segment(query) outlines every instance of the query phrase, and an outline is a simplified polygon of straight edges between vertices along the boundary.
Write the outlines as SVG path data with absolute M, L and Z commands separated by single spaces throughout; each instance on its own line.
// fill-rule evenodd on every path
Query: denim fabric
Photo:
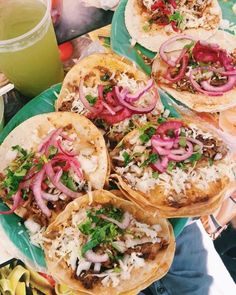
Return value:
M 168 273 L 165 277 L 151 285 L 149 289 L 153 295 L 236 295 L 236 286 L 233 281 L 215 249 L 213 243 L 205 232 L 199 221 L 186 226 L 181 234 L 176 241 L 176 251 L 173 263 Z

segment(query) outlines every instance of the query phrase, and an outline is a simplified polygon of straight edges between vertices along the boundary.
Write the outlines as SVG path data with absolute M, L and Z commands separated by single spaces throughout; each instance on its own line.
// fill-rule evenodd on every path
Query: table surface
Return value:
M 110 24 L 112 19 L 113 13 L 112 11 L 107 11 L 91 7 L 86 7 L 82 4 L 80 0 L 63 0 L 63 8 L 61 20 L 59 24 L 55 29 L 57 38 L 59 44 L 64 42 L 75 38 L 96 29 L 104 26 Z

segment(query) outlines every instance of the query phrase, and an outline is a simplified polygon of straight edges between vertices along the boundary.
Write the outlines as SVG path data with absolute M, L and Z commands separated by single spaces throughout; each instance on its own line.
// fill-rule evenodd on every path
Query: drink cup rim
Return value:
M 46 5 L 46 10 L 44 15 L 40 22 L 33 28 L 29 31 L 21 35 L 14 38 L 3 40 L 1 41 L 0 39 L 0 46 L 9 45 L 10 45 L 23 40 L 34 34 L 37 30 L 41 28 L 42 25 L 46 22 L 49 15 L 50 15 L 51 7 L 51 0 L 45 0 L 42 2 L 45 2 L 47 6 Z M 41 2 L 43 1 L 41 0 L 40 0 Z

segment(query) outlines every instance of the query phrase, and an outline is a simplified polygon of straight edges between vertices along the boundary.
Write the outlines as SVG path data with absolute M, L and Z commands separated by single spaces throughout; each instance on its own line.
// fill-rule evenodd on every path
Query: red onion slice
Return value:
M 153 145 L 152 145 L 154 150 L 158 153 L 158 155 L 162 156 L 166 156 L 170 154 L 171 150 L 170 149 L 166 149 L 159 146 Z
M 55 195 L 47 193 L 43 191 L 41 191 L 42 198 L 45 200 L 50 201 L 58 201 L 59 198 L 58 195 Z
M 89 261 L 93 263 L 101 263 L 105 262 L 109 260 L 109 257 L 107 253 L 101 255 L 97 254 L 93 251 L 92 250 L 88 250 L 85 254 L 85 258 Z
M 14 213 L 15 211 L 20 205 L 23 200 L 21 196 L 21 189 L 18 189 L 17 193 L 13 196 L 12 197 L 13 201 L 13 205 L 11 209 L 7 211 L 0 211 L 0 215 L 9 215 Z
M 188 142 L 187 143 L 187 148 L 188 150 L 182 155 L 176 155 L 173 153 L 173 149 L 171 152 L 168 156 L 169 159 L 172 160 L 176 161 L 177 162 L 183 161 L 189 158 L 193 153 L 193 147 L 192 143 Z
M 170 139 L 169 140 L 161 139 L 159 136 L 155 135 L 151 138 L 151 143 L 154 149 L 155 148 L 156 150 L 156 147 L 160 147 L 168 149 L 171 149 L 172 148 L 174 144 L 174 140 Z
M 200 67 L 190 70 L 189 77 L 191 83 L 195 89 L 199 92 L 209 96 L 222 96 L 223 94 L 223 92 L 220 92 L 216 91 L 218 92 L 214 91 L 216 92 L 207 91 L 201 88 L 201 87 L 194 79 L 193 75 L 200 70 L 205 70 L 209 68 L 207 67 Z
M 183 125 L 184 124 L 180 121 L 176 121 L 175 120 L 171 121 L 165 122 L 159 125 L 157 129 L 156 133 L 164 136 L 165 134 L 166 136 L 166 132 L 170 130 L 174 130 L 172 131 L 179 130 Z
M 165 166 L 164 168 L 160 161 L 159 159 L 157 162 L 151 165 L 155 171 L 156 170 L 160 172 L 160 173 L 164 173 L 166 170 Z
M 72 198 L 76 198 L 78 197 L 78 193 L 71 190 L 64 185 L 59 181 L 55 181 L 55 174 L 52 167 L 52 163 L 50 162 L 46 164 L 45 165 L 45 170 L 48 177 L 52 183 L 56 188 L 67 196 Z
M 229 91 L 233 89 L 236 84 L 236 76 L 229 76 L 227 83 L 221 86 L 213 86 L 207 81 L 202 81 L 201 84 L 202 88 L 207 91 L 214 92 L 224 92 L 222 93 Z
M 173 83 L 175 83 L 181 80 L 184 76 L 185 75 L 188 64 L 189 59 L 188 55 L 184 55 L 182 59 L 182 62 L 181 69 L 180 69 L 178 74 L 174 77 L 172 77 L 170 72 L 171 68 L 168 68 L 165 77 L 167 80 Z
M 148 113 L 152 111 L 155 107 L 157 102 L 157 95 L 153 96 L 153 98 L 149 105 L 150 106 L 144 107 L 140 107 L 134 106 L 129 103 L 125 101 L 125 93 L 120 93 L 119 87 L 117 86 L 115 86 L 115 91 L 117 98 L 122 105 L 127 108 L 131 110 L 136 113 Z M 127 93 L 126 94 L 127 96 Z
M 39 208 L 42 212 L 42 213 L 48 217 L 52 216 L 51 215 L 51 212 L 46 205 L 42 197 L 42 190 L 41 188 L 42 182 L 44 178 L 45 173 L 45 169 L 44 168 L 34 177 L 33 186 L 32 184 L 32 189 L 35 199 L 36 202 Z
M 103 214 L 99 215 L 99 217 L 112 223 L 116 224 L 119 228 L 124 229 L 126 229 L 129 225 L 131 218 L 130 219 L 130 215 L 127 211 L 126 213 L 125 211 L 123 220 L 124 221 L 120 222 Z
M 164 62 L 166 62 L 169 66 L 174 67 L 177 65 L 177 61 L 179 60 L 179 56 L 175 61 L 170 60 L 166 54 L 165 51 L 167 46 L 171 45 L 173 43 L 178 40 L 186 39 L 188 40 L 195 41 L 195 39 L 191 36 L 184 34 L 180 34 L 182 35 L 177 35 L 171 38 L 166 41 L 161 45 L 159 53 L 160 53 L 160 56 Z M 181 53 L 182 55 L 182 52 Z
M 166 157 L 163 157 L 161 161 L 161 165 L 166 169 L 168 167 L 168 163 L 169 161 L 168 156 L 164 156 Z
M 77 154 L 71 151 L 69 152 L 68 150 L 67 152 L 65 148 L 64 148 L 60 139 L 57 140 L 57 145 L 60 151 L 64 154 L 68 156 L 74 156 Z
M 108 104 L 103 101 L 102 102 L 103 106 L 106 108 L 111 115 L 115 115 L 116 113 Z
M 148 80 L 147 85 L 145 87 L 134 94 L 127 94 L 125 100 L 128 102 L 132 102 L 136 101 L 145 93 L 150 89 L 153 87 L 154 83 L 153 79 L 149 79 L 151 80 Z
M 191 142 L 199 146 L 200 148 L 200 150 L 202 150 L 204 146 L 202 142 L 196 139 L 187 137 L 186 140 Z

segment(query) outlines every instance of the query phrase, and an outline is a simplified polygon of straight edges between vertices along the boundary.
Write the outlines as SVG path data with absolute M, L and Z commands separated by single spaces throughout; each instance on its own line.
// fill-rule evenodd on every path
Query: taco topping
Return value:
M 13 204 L 12 209 L 8 211 L 0 212 L 0 214 L 12 214 L 18 207 L 22 206 L 27 209 L 30 217 L 30 212 L 38 211 L 47 218 L 50 218 L 52 214 L 51 209 L 58 207 L 63 210 L 69 199 L 73 199 L 81 195 L 81 192 L 86 191 L 89 185 L 88 181 L 85 179 L 83 171 L 88 172 L 94 171 L 97 166 L 97 158 L 92 155 L 92 150 L 88 151 L 86 155 L 80 154 L 74 150 L 74 141 L 77 134 L 73 132 L 72 125 L 52 130 L 39 144 L 36 151 L 32 150 L 28 151 L 19 146 L 12 147 L 12 151 L 16 153 L 16 157 L 6 169 L 1 181 L 1 188 L 4 193 L 4 200 Z M 46 225 L 41 221 L 46 218 L 40 218 L 39 223 Z M 62 208 L 60 204 L 62 200 L 64 204 Z M 35 211 L 35 204 L 37 208 Z
M 132 269 L 137 269 L 145 265 L 145 260 L 151 260 L 155 259 L 157 253 L 166 247 L 168 243 L 161 235 L 162 228 L 159 224 L 149 225 L 139 222 L 128 212 L 123 211 L 123 210 L 112 205 L 106 205 L 104 206 L 98 205 L 95 207 L 88 207 L 72 214 L 70 224 L 64 225 L 56 234 L 50 245 L 49 254 L 51 258 L 57 257 L 59 259 L 63 258 L 67 265 L 72 269 L 74 277 L 81 282 L 86 289 L 93 289 L 99 283 L 106 287 L 110 286 L 115 287 L 119 285 L 120 281 L 130 279 Z
M 233 89 L 236 85 L 236 69 L 234 59 L 224 50 L 218 46 L 219 45 L 200 41 L 196 41 L 188 35 L 180 35 L 174 37 L 163 43 L 160 49 L 160 57 L 168 66 L 167 70 L 162 79 L 165 83 L 169 84 L 178 91 L 188 91 L 192 93 L 197 93 L 199 92 L 209 96 L 221 96 L 225 93 Z M 166 52 L 167 46 L 180 39 L 191 40 L 192 42 L 185 46 L 182 50 L 178 58 L 173 59 L 170 52 L 167 56 Z
M 153 27 L 157 25 L 165 28 L 167 32 L 180 32 L 187 29 L 196 28 L 202 27 L 208 30 L 214 28 L 216 21 L 217 23 L 218 17 L 216 13 L 215 15 L 214 9 L 210 9 L 212 4 L 212 0 L 203 1 L 175 0 L 139 0 L 139 4 L 142 9 L 142 13 L 146 13 L 149 17 L 148 21 L 147 21 L 143 27 L 143 30 L 146 32 L 150 31 Z
M 234 180 L 234 174 L 231 166 L 223 162 L 227 155 L 227 148 L 223 145 L 221 141 L 214 138 L 211 133 L 208 133 L 199 129 L 193 124 L 186 125 L 183 121 L 175 120 L 166 120 L 166 122 L 162 122 L 157 128 L 148 126 L 134 132 L 131 138 L 126 137 L 117 147 L 112 153 L 112 160 L 114 169 L 117 174 L 122 176 L 129 186 L 144 193 L 149 191 L 158 185 L 163 187 L 165 194 L 170 196 L 178 194 L 185 193 L 187 189 L 191 189 L 193 183 L 201 190 L 206 189 L 211 181 L 216 182 L 221 178 L 223 174 Z
M 74 95 L 70 93 L 68 101 L 67 98 L 59 110 L 75 111 L 85 115 L 90 119 L 101 119 L 110 125 L 111 125 L 121 122 L 135 114 L 144 114 L 152 111 L 156 106 L 158 98 L 158 93 L 153 89 L 154 84 L 153 80 L 149 80 L 146 85 L 142 82 L 137 81 L 132 77 L 125 73 L 117 74 L 112 74 L 107 68 L 97 68 L 102 75 L 100 77 L 101 84 L 95 85 L 91 81 L 92 73 L 81 79 L 78 92 L 76 88 Z

